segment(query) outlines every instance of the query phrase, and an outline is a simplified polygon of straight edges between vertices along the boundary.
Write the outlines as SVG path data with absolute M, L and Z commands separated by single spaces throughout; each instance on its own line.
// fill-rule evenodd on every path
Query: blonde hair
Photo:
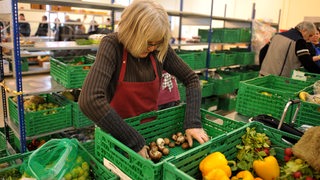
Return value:
M 169 19 L 166 11 L 161 5 L 154 1 L 150 0 L 134 0 L 133 3 L 126 7 L 122 13 L 120 23 L 119 21 L 117 32 L 118 30 L 118 34 L 119 40 L 124 46 L 134 57 L 138 57 L 141 53 L 145 52 L 148 47 L 148 42 L 153 42 L 161 40 L 162 42 L 157 49 L 158 50 L 157 57 L 160 62 L 162 62 L 166 55 L 170 38 L 171 36 Z

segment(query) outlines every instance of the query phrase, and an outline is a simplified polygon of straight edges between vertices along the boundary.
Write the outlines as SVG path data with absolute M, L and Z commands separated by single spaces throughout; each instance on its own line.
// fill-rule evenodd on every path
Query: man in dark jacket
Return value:
M 260 55 L 263 60 L 261 66 L 260 75 L 267 75 L 272 74 L 280 76 L 290 77 L 293 70 L 301 67 L 302 65 L 308 72 L 315 73 L 320 73 L 320 69 L 314 62 L 311 55 L 306 42 L 311 37 L 315 34 L 316 30 L 315 25 L 311 22 L 304 21 L 300 23 L 295 27 L 285 32 L 283 32 L 275 35 L 271 40 L 268 48 L 264 57 Z
M 27 22 L 25 22 L 25 17 L 23 13 L 22 12 L 19 16 L 19 26 L 20 34 L 22 34 L 22 35 L 27 37 L 30 36 L 30 30 L 31 32 L 30 28 L 30 24 Z
M 42 16 L 42 21 L 39 25 L 36 34 L 35 32 L 35 36 L 47 36 L 48 30 L 47 16 Z

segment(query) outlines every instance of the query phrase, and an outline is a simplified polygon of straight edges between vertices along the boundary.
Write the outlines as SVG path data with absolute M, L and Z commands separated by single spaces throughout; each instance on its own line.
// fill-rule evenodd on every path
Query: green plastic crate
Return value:
M 212 79 L 212 77 L 209 81 L 213 83 L 213 95 L 222 95 L 230 93 L 233 93 L 237 88 L 238 90 L 240 79 L 240 75 L 230 73 L 226 72 L 218 72 L 218 74 L 223 78 L 221 79 Z
M 162 171 L 163 169 L 163 163 L 174 156 L 178 156 L 182 153 L 191 150 L 183 150 L 179 145 L 174 148 L 170 148 L 170 154 L 167 156 L 163 156 L 159 163 L 154 163 L 150 160 L 145 159 L 135 152 L 114 138 L 109 134 L 104 132 L 100 128 L 96 128 L 95 135 L 95 148 L 96 156 L 100 162 L 104 157 L 110 161 L 133 179 L 137 180 L 142 179 L 162 179 L 163 175 Z M 155 112 L 146 113 L 136 117 L 130 118 L 125 120 L 128 124 L 137 130 L 145 139 L 147 143 L 154 141 L 158 138 L 170 137 L 177 132 L 183 132 L 183 124 L 185 117 L 185 104 Z M 221 135 L 243 126 L 243 123 L 232 120 L 220 115 L 209 112 L 201 109 L 201 115 L 203 126 L 209 136 L 214 138 Z M 141 120 L 153 117 L 157 117 L 153 121 L 140 124 Z M 194 147 L 202 146 L 194 140 Z M 217 118 L 215 121 L 208 119 Z
M 271 75 L 267 76 L 259 77 L 256 78 L 240 82 L 239 90 L 238 90 L 236 106 L 236 111 L 240 114 L 251 117 L 256 116 L 262 114 L 266 114 L 274 117 L 280 120 L 284 109 L 289 100 L 292 100 L 297 98 L 299 92 L 311 84 L 310 82 L 301 81 L 279 76 Z M 285 121 L 289 122 L 291 120 L 291 116 L 292 112 L 295 108 L 295 106 L 291 106 L 287 111 L 287 115 Z
M 205 98 L 202 98 L 201 108 L 208 111 L 214 111 L 218 109 L 219 98 L 217 97 L 209 97 Z
M 55 80 L 62 85 L 67 88 L 81 88 L 86 77 L 95 59 L 95 57 L 91 55 L 87 55 L 89 56 L 70 57 L 58 58 L 51 58 L 50 61 L 50 74 L 54 80 Z
M 29 70 L 29 66 L 28 59 L 26 58 L 21 58 L 21 71 L 24 72 Z M 9 64 L 9 70 L 12 71 L 13 71 L 13 67 L 12 63 L 16 63 L 15 62 L 11 60 Z
M 234 111 L 236 106 L 236 96 L 223 96 L 219 97 L 218 109 L 221 110 L 230 111 Z
M 206 66 L 206 51 L 178 51 L 177 53 L 180 58 L 190 66 L 193 70 L 200 69 L 204 69 Z
M 214 85 L 212 82 L 204 80 L 201 80 L 203 82 L 201 88 L 201 93 L 202 91 L 201 96 L 204 97 L 208 97 L 213 95 L 213 91 Z M 203 79 L 203 77 L 201 78 Z
M 247 124 L 242 127 L 231 132 L 224 136 L 220 136 L 212 141 L 201 146 L 195 148 L 187 152 L 182 155 L 171 159 L 164 163 L 164 175 L 163 179 L 178 180 L 185 180 L 202 179 L 202 176 L 199 167 L 200 162 L 209 154 L 215 152 L 220 152 L 224 154 L 228 160 L 236 160 L 237 150 L 236 145 L 241 144 L 242 140 L 241 138 L 246 132 L 246 127 L 255 128 L 257 132 L 261 133 L 265 133 L 269 138 L 277 153 L 276 158 L 282 160 L 284 156 L 283 152 L 286 147 L 290 147 L 292 146 L 282 139 L 284 137 L 288 137 L 297 140 L 299 140 L 300 137 L 275 129 L 265 126 L 261 123 L 257 122 L 253 122 Z
M 225 64 L 225 53 L 210 53 L 210 63 L 209 68 L 216 68 L 223 67 Z
M 208 31 L 208 29 L 198 29 L 198 34 L 200 37 L 200 42 L 208 42 L 209 29 Z
M 320 104 L 313 103 L 305 101 L 301 101 L 301 105 L 297 115 L 296 120 L 293 125 L 297 127 L 301 127 L 302 125 L 319 126 L 320 126 Z M 312 85 L 305 89 L 306 93 L 307 91 L 309 94 L 313 94 L 313 85 Z M 287 123 L 292 123 L 288 121 Z
M 8 155 L 7 152 L 7 144 L 5 135 L 1 132 L 0 133 L 0 157 L 3 157 Z
M 235 52 L 227 50 L 223 50 L 219 51 L 215 51 L 218 53 L 225 53 L 224 61 L 224 65 L 222 66 L 230 66 L 235 65 L 239 63 L 238 60 L 238 52 Z
M 222 43 L 224 42 L 224 38 L 225 30 L 224 28 L 213 28 L 212 31 L 211 42 L 216 43 Z
M 251 42 L 251 29 L 249 28 L 240 28 L 239 42 Z
M 54 131 L 61 130 L 67 128 L 72 127 L 71 110 L 71 104 L 66 104 L 57 96 L 53 94 L 43 94 L 39 95 L 45 98 L 46 102 L 51 102 L 59 105 L 59 107 L 50 109 L 32 112 L 24 111 L 24 120 L 25 124 L 26 136 L 30 136 L 39 135 L 45 133 L 49 133 Z M 19 126 L 18 108 L 16 103 L 13 101 L 13 97 L 8 98 L 9 104 L 9 112 L 11 120 L 18 126 Z
M 91 171 L 90 175 L 93 176 L 92 179 L 103 180 L 116 180 L 120 179 L 118 176 L 109 170 L 102 164 L 95 159 L 80 143 L 79 146 L 79 152 L 81 152 L 83 158 L 90 166 Z M 25 152 L 27 153 L 20 154 L 16 154 L 5 157 L 0 158 L 0 164 L 6 165 L 4 167 L 0 168 L 0 177 L 5 178 L 4 174 L 9 172 L 19 172 L 22 162 L 28 158 L 31 154 L 33 152 Z M 18 179 L 22 176 L 15 178 Z
M 81 90 L 72 90 L 73 91 L 69 91 L 72 95 L 75 101 L 70 100 L 63 96 L 63 93 L 59 93 L 58 95 L 65 103 L 66 104 L 71 104 L 72 110 L 72 121 L 73 127 L 77 128 L 81 128 L 91 126 L 95 125 L 93 124 L 95 123 L 91 120 L 86 116 L 85 116 L 79 108 L 78 102 L 77 101 L 80 94 Z M 72 93 L 75 92 L 76 91 L 76 93 Z

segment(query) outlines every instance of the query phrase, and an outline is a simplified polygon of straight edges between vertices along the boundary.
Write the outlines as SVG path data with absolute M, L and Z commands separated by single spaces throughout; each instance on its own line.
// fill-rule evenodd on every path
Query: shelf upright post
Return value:
M 115 19 L 115 11 L 113 8 L 111 11 L 111 30 L 114 31 Z M 111 3 L 114 4 L 115 2 L 115 0 L 111 0 Z
M 253 30 L 253 22 L 251 22 L 255 19 L 256 11 L 256 7 L 255 9 L 256 5 L 254 2 L 252 8 L 252 13 L 250 27 L 251 34 L 250 37 L 250 42 L 248 48 L 251 52 L 252 48 L 252 43 L 251 43 L 253 32 L 252 34 Z
M 21 70 L 20 51 L 20 39 L 19 34 L 18 11 L 18 0 L 12 0 L 12 24 L 13 30 L 12 28 L 13 36 L 13 48 L 15 68 L 16 86 L 16 90 L 19 94 L 19 92 L 23 92 L 22 89 L 22 74 Z M 17 100 L 18 107 L 19 127 L 21 153 L 24 153 L 26 150 L 26 136 L 25 129 L 24 114 L 23 99 L 23 95 L 22 93 L 18 95 Z
M 208 37 L 208 46 L 206 60 L 206 64 L 205 79 L 208 80 L 208 69 L 210 65 L 211 54 L 210 50 L 211 52 L 210 48 L 211 50 L 211 40 L 213 31 L 212 29 L 213 9 L 214 0 L 212 0 L 211 3 L 210 18 L 209 28 Z
M 180 10 L 179 17 L 179 26 L 178 39 L 178 43 L 181 44 L 182 30 L 182 18 L 183 4 L 183 0 L 180 0 L 180 7 L 179 12 Z M 179 51 L 181 47 L 179 45 L 178 47 Z

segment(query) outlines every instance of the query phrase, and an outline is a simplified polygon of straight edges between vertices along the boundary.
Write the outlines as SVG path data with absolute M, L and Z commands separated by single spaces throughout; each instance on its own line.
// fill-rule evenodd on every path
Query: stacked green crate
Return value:
M 29 66 L 28 59 L 24 57 L 21 57 L 21 62 L 20 60 L 21 64 L 20 62 L 21 67 L 21 71 L 24 71 L 22 72 L 27 71 L 29 70 Z M 12 63 L 16 63 L 15 62 L 11 60 L 9 64 L 9 70 L 12 71 L 13 71 L 13 67 Z
M 227 95 L 219 96 L 218 105 L 218 109 L 220 110 L 231 111 L 235 110 L 236 104 L 236 96 L 231 94 L 225 94 Z
M 240 42 L 240 37 L 241 29 L 237 28 L 213 28 L 212 31 L 211 42 L 216 43 L 235 43 Z M 207 29 L 198 29 L 198 35 L 201 36 L 200 42 L 208 42 L 208 38 L 209 30 Z M 243 37 L 243 39 L 245 38 L 247 37 Z M 245 34 L 246 33 L 241 33 L 244 34 Z M 242 35 L 244 36 L 246 35 Z
M 215 51 L 218 53 L 224 53 L 225 55 L 224 62 L 224 66 L 230 66 L 234 65 L 239 64 L 238 60 L 237 57 L 238 59 L 237 53 L 227 50 L 222 50 L 220 51 Z
M 251 42 L 251 29 L 249 28 L 240 28 L 239 31 L 240 29 L 240 33 L 239 42 Z
M 177 51 L 178 56 L 185 62 L 189 65 L 191 69 L 195 70 L 199 69 L 203 69 L 206 68 L 206 51 L 192 51 L 180 50 L 182 51 Z
M 210 61 L 209 68 L 219 68 L 225 66 L 225 53 L 221 53 L 213 52 L 214 53 L 210 53 Z
M 55 58 L 51 58 L 50 61 L 50 74 L 54 80 L 55 80 L 62 85 L 67 88 L 81 88 L 84 81 L 95 59 L 95 57 L 91 55 L 86 55 L 88 56 L 71 57 Z
M 217 75 L 216 74 L 215 78 L 210 78 L 209 81 L 213 83 L 213 95 L 222 95 L 230 93 L 232 93 L 237 89 L 239 88 L 240 76 L 241 75 L 231 73 L 231 72 L 220 71 L 216 71 Z

